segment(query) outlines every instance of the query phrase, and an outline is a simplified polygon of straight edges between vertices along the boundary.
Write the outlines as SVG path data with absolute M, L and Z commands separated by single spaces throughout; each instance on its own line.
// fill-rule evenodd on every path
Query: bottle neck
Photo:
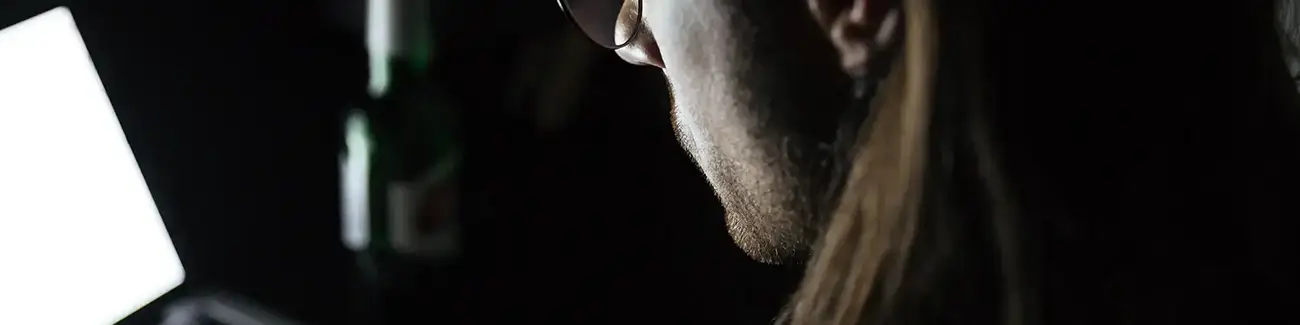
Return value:
M 418 75 L 426 72 L 432 59 L 433 50 L 429 0 L 367 0 L 367 15 L 366 38 L 367 50 L 370 61 L 370 72 L 369 92 L 372 97 L 381 97 L 388 93 L 395 77 L 399 75 Z

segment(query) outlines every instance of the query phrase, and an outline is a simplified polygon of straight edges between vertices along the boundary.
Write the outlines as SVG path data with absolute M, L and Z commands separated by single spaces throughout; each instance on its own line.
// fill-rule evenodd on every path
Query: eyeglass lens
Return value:
M 625 5 L 639 5 L 640 0 L 561 0 L 566 4 L 565 9 L 570 17 L 580 30 L 595 42 L 600 45 L 607 48 L 615 48 L 623 46 L 633 37 L 633 33 L 616 33 L 621 14 Z M 629 8 L 634 10 L 628 18 L 636 19 L 633 24 L 639 23 L 640 8 Z

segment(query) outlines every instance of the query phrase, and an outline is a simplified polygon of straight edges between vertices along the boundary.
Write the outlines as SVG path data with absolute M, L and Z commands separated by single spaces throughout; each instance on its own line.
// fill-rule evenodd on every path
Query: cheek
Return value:
M 704 128 L 694 116 L 683 110 L 677 103 L 679 94 L 674 91 L 670 91 L 670 95 L 673 99 L 672 118 L 672 125 L 678 140 L 682 147 L 688 154 L 695 164 L 707 173 L 712 172 L 703 166 L 710 163 L 713 159 L 711 150 L 707 152 L 702 149 L 708 148 L 709 141 L 701 136 L 707 132 Z M 707 144 L 702 146 L 701 143 Z
M 671 1 L 643 1 L 643 11 L 642 22 L 650 31 L 663 57 L 665 65 L 670 67 L 675 65 L 684 68 L 688 66 L 697 71 L 705 61 L 720 54 L 733 47 L 730 43 L 724 42 L 731 31 L 726 27 L 731 16 L 721 6 L 718 0 L 696 0 L 684 1 L 675 0 Z
M 733 49 L 742 48 L 728 33 L 726 15 L 721 15 L 720 0 L 693 0 L 689 1 L 646 1 L 643 21 L 650 30 L 660 50 L 665 67 L 663 71 L 672 90 L 674 124 L 679 140 L 705 174 L 713 182 L 722 173 L 728 173 L 730 169 L 720 165 L 754 153 L 752 149 L 753 118 L 747 110 L 746 88 L 734 79 L 742 57 Z

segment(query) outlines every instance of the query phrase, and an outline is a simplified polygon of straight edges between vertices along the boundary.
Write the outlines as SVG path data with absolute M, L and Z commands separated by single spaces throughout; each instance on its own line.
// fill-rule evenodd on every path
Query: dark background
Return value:
M 1112 318 L 1152 325 L 1164 320 L 1228 320 L 1234 323 L 1286 324 L 1294 283 L 1294 236 L 1279 216 L 1293 216 L 1295 188 L 1295 114 L 1273 108 L 1294 107 L 1294 98 L 1269 91 L 1281 84 L 1290 92 L 1280 57 L 1269 57 L 1271 21 L 1245 6 L 1125 6 L 1114 13 L 1105 6 L 1054 7 L 1043 2 L 1007 0 L 1018 7 L 991 17 L 988 59 L 976 62 L 994 72 L 997 134 L 1013 152 L 1006 167 L 1023 183 L 1020 191 L 1038 212 L 1067 207 L 1094 218 L 1053 218 L 1028 224 L 1041 242 L 1041 264 L 1056 290 L 1044 290 L 1045 312 L 1067 323 L 1106 324 Z M 410 284 L 412 323 L 766 324 L 779 307 L 798 271 L 750 262 L 728 241 L 714 197 L 671 136 L 663 81 L 650 70 L 631 67 L 580 39 L 551 1 L 439 0 L 436 69 L 447 94 L 466 111 L 465 256 L 438 281 Z M 340 243 L 337 192 L 340 111 L 357 102 L 366 81 L 358 1 L 261 1 L 11 0 L 0 3 L 0 27 L 60 5 L 70 6 L 188 272 L 186 284 L 126 321 L 131 324 L 156 324 L 156 315 L 171 299 L 216 291 L 234 292 L 306 324 L 346 324 L 351 309 L 348 290 L 353 259 Z M 1136 141 L 1134 135 L 1167 142 Z
M 671 135 L 663 78 L 651 70 L 631 66 L 580 38 L 552 1 L 438 1 L 436 68 L 450 98 L 464 108 L 467 152 L 464 179 L 466 253 L 444 284 L 413 302 L 428 318 L 414 323 L 493 323 L 540 322 L 753 324 L 769 322 L 798 276 L 796 268 L 768 266 L 750 261 L 729 242 L 715 198 Z M 166 1 L 162 0 L 70 1 L 7 1 L 0 4 L 0 26 L 7 26 L 59 5 L 69 5 L 186 268 L 188 280 L 180 287 L 125 322 L 152 324 L 166 302 L 189 294 L 216 291 L 234 292 L 305 324 L 343 324 L 349 309 L 347 286 L 353 259 L 341 244 L 337 192 L 341 111 L 361 97 L 366 76 L 361 20 L 364 1 Z

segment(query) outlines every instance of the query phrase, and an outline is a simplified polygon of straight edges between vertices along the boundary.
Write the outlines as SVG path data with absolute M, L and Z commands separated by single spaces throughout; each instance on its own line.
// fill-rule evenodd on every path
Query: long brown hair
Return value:
M 940 319 L 946 323 L 1034 324 L 1055 316 L 1065 319 L 1126 319 L 1140 323 L 1216 316 L 1274 321 L 1295 318 L 1290 304 L 1281 303 L 1294 288 L 1294 253 L 1294 238 L 1283 224 L 1300 210 L 1291 199 L 1297 180 L 1297 94 L 1283 64 L 1271 1 L 1228 7 L 1196 7 L 1172 16 L 1166 6 L 1098 8 L 1100 15 L 1074 15 L 1116 19 L 1079 34 L 1053 34 L 1051 38 L 1073 43 L 1078 35 L 1108 35 L 1111 56 L 1072 69 L 1102 69 L 1062 75 L 1045 67 L 1070 60 L 1066 53 L 1030 52 L 1017 47 L 1040 38 L 1004 35 L 1015 27 L 1041 26 L 1055 21 L 1032 13 L 996 15 L 975 12 L 971 1 L 903 0 L 903 45 L 857 137 L 839 201 L 827 219 L 801 283 L 779 322 L 801 325 L 897 324 L 924 323 L 936 314 L 979 313 L 979 319 Z M 1064 161 L 1115 161 L 1114 166 L 1143 158 L 1144 164 L 1179 163 L 1196 172 L 1166 171 L 1154 176 L 1141 175 L 1145 168 L 1122 173 L 1104 170 L 1062 178 Z M 1202 66 L 1190 74 L 1164 56 L 1213 33 L 1238 36 L 1213 49 L 1186 55 Z M 1062 199 L 1116 184 L 1127 181 L 1134 190 L 1110 192 L 1106 200 Z M 1050 145 L 1072 152 L 1084 145 L 1093 151 L 1062 159 L 1027 152 Z M 1052 100 L 1070 100 L 1043 114 L 1038 100 L 995 98 L 999 95 L 1031 97 L 1036 90 Z M 1176 219 L 1180 227 L 1134 225 L 1128 218 L 1092 218 L 1125 213 L 1142 218 L 1171 218 L 1148 223 L 1165 225 Z M 1055 120 L 1047 115 L 1111 102 L 1107 109 Z M 1132 264 L 1105 270 L 1072 268 L 1110 262 L 1114 253 Z M 1069 307 L 1095 298 L 1069 299 L 1087 293 L 1100 295 L 1108 306 Z M 1149 277 L 1169 277 L 1168 282 L 1146 284 L 1124 275 L 1140 272 Z M 958 152 L 959 164 L 934 148 L 947 142 Z M 1206 154 L 1207 148 L 1240 142 L 1229 154 Z M 1197 213 L 1231 216 L 1204 222 L 1184 217 Z M 1050 129 L 1065 121 L 1087 125 L 1058 132 Z M 1092 237 L 1067 233 L 1082 228 L 1106 233 Z M 1106 92 L 1077 91 L 1093 83 L 1110 88 Z M 1141 308 L 1113 308 L 1118 304 L 1154 306 L 1149 313 Z M 1035 286 L 1051 284 L 1080 290 L 1046 290 Z M 1052 249 L 1065 257 L 1047 259 L 1049 245 L 1066 245 Z M 1220 253 L 1217 259 L 1201 256 L 1208 246 Z M 963 276 L 968 264 L 978 264 L 978 274 Z M 1049 313 L 1037 300 L 1058 301 Z M 1071 54 L 1096 59 L 1087 50 Z M 1133 154 L 1138 150 L 1160 151 L 1156 154 Z M 1010 142 L 1031 137 L 1032 144 Z
M 916 299 L 914 293 L 924 280 L 917 280 L 932 263 L 926 261 L 944 255 L 936 253 L 943 245 L 916 250 L 918 236 L 941 241 L 945 235 L 923 233 L 942 231 L 942 227 L 922 226 L 923 220 L 931 206 L 922 207 L 922 199 L 934 183 L 928 176 L 935 163 L 931 157 L 933 117 L 939 49 L 939 28 L 934 5 L 931 0 L 902 0 L 904 38 L 892 72 L 884 81 L 871 105 L 871 118 L 861 124 L 839 200 L 827 220 L 801 283 L 778 322 L 796 324 L 873 324 L 902 322 L 906 316 L 896 315 L 907 299 Z M 1004 308 L 1001 321 L 1008 324 L 1022 324 L 1017 268 L 1010 207 L 998 180 L 997 165 L 990 154 L 978 154 L 980 190 L 986 192 L 991 212 L 996 249 L 1003 262 L 998 268 L 1003 274 Z M 967 134 L 975 151 L 987 153 L 995 150 L 977 119 L 970 119 Z

